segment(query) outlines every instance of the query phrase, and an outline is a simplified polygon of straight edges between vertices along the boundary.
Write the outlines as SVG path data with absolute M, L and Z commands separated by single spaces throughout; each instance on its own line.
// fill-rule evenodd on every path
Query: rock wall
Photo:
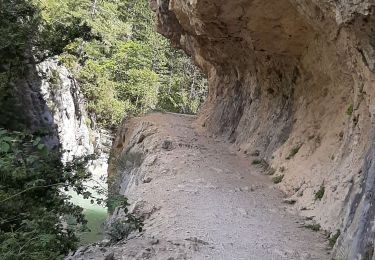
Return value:
M 17 101 L 20 105 L 20 113 L 24 114 L 26 123 L 31 131 L 48 131 L 49 135 L 45 139 L 46 144 L 51 148 L 59 146 L 63 152 L 62 154 L 64 162 L 72 160 L 74 156 L 82 156 L 92 154 L 94 151 L 96 140 L 100 138 L 99 134 L 91 130 L 89 124 L 90 122 L 86 113 L 84 101 L 77 82 L 73 75 L 55 58 L 51 58 L 37 64 L 31 60 L 29 65 L 24 70 L 23 76 L 16 80 L 15 86 Z
M 59 143 L 63 152 L 63 161 L 70 161 L 75 157 L 88 155 L 94 152 L 95 133 L 89 127 L 90 122 L 86 113 L 84 102 L 77 81 L 71 73 L 55 59 L 50 59 L 43 62 L 37 66 L 38 75 L 41 80 L 40 91 L 42 98 L 46 105 L 44 113 L 51 121 L 50 123 L 54 125 L 58 135 Z
M 209 77 L 209 95 L 199 119 L 202 125 L 215 134 L 225 136 L 236 146 L 249 156 L 249 160 L 263 159 L 272 167 L 274 174 L 284 176 L 279 186 L 296 201 L 295 207 L 303 216 L 312 217 L 326 230 L 334 234 L 341 230 L 334 251 L 338 259 L 359 259 L 373 254 L 375 235 L 375 209 L 374 205 L 375 177 L 374 161 L 375 77 L 375 3 L 371 0 L 350 1 L 346 0 L 231 0 L 151 0 L 151 6 L 157 14 L 157 30 L 170 39 L 174 45 L 185 50 Z

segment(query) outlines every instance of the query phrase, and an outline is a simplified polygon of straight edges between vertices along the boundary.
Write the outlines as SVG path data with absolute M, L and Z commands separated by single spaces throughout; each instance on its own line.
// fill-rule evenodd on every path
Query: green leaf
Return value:
M 31 157 L 27 157 L 26 160 L 28 164 L 33 164 L 38 158 L 35 156 L 29 156 Z
M 38 137 L 34 140 L 33 145 L 35 146 L 39 144 L 41 140 L 41 139 L 42 138 Z
M 0 151 L 6 153 L 10 151 L 10 145 L 6 142 L 2 142 L 0 145 Z
M 13 139 L 9 136 L 6 136 L 0 139 L 3 141 L 8 142 L 12 142 Z
M 37 148 L 41 154 L 45 156 L 48 155 L 48 148 L 45 144 L 39 143 L 37 146 Z

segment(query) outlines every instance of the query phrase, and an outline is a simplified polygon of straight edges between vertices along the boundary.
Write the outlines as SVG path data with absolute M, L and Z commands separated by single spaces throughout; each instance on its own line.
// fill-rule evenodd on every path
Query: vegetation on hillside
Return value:
M 187 113 L 196 113 L 205 95 L 207 83 L 198 70 L 182 52 L 172 49 L 166 40 L 153 31 L 153 17 L 146 0 L 0 0 L 0 115 L 0 259 L 8 260 L 19 259 L 61 259 L 63 255 L 77 247 L 78 239 L 75 231 L 77 227 L 83 228 L 86 222 L 81 208 L 72 204 L 63 190 L 72 189 L 86 197 L 91 196 L 83 183 L 91 176 L 84 170 L 88 158 L 78 158 L 71 163 L 65 165 L 60 162 L 61 152 L 58 147 L 49 151 L 43 142 L 46 134 L 30 132 L 30 123 L 25 116 L 19 97 L 22 86 L 17 83 L 24 78 L 28 70 L 49 57 L 56 56 L 70 69 L 80 82 L 81 88 L 86 98 L 90 117 L 103 127 L 112 128 L 126 115 L 143 113 L 155 109 Z M 128 213 L 127 218 L 136 230 L 143 228 L 140 220 Z M 126 210 L 128 206 L 126 198 L 119 198 L 118 204 Z M 97 199 L 97 203 L 115 203 Z M 74 219 L 75 226 L 68 225 Z
M 56 44 L 56 52 L 61 52 L 60 59 L 64 64 L 70 68 L 77 77 L 88 103 L 88 109 L 92 118 L 105 127 L 116 126 L 126 115 L 144 113 L 154 109 L 193 114 L 196 113 L 206 94 L 206 81 L 200 72 L 182 52 L 172 48 L 167 40 L 154 31 L 153 14 L 149 7 L 148 1 L 124 0 L 99 1 L 85 0 L 69 0 L 65 1 L 47 0 L 39 0 L 42 10 L 42 15 L 49 27 L 57 28 L 62 23 L 64 27 L 75 28 L 61 44 Z M 83 35 L 71 39 L 76 31 L 80 31 Z

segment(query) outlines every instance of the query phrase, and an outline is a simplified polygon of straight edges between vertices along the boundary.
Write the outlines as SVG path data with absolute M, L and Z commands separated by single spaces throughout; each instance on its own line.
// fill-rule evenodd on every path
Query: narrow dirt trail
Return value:
M 288 205 L 282 202 L 282 193 L 278 191 L 267 176 L 262 176 L 259 169 L 252 166 L 249 158 L 245 158 L 228 149 L 229 145 L 222 140 L 207 137 L 203 130 L 194 125 L 194 117 L 171 114 L 162 114 L 158 113 L 132 120 L 127 127 L 133 132 L 131 139 L 139 140 L 130 145 L 130 154 L 144 154 L 142 162 L 126 174 L 123 181 L 123 191 L 135 205 L 135 210 L 147 217 L 143 234 L 133 236 L 128 240 L 106 249 L 103 256 L 113 251 L 115 259 L 246 259 L 329 259 L 326 242 L 322 235 L 301 227 L 302 220 L 286 211 Z M 92 254 L 86 251 L 86 259 L 104 259 L 94 257 L 98 250 L 92 250 Z

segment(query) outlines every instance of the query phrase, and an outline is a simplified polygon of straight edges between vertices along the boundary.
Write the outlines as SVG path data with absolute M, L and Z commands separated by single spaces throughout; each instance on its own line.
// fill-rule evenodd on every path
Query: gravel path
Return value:
M 301 227 L 303 220 L 287 211 L 288 205 L 283 202 L 283 194 L 276 189 L 269 177 L 261 175 L 261 170 L 251 165 L 251 160 L 228 149 L 229 145 L 222 140 L 208 137 L 204 130 L 194 125 L 195 117 L 170 114 L 161 114 L 157 113 L 133 120 L 126 125 L 133 133 L 131 139 L 138 140 L 132 144 L 129 154 L 137 155 L 142 154 L 142 162 L 124 175 L 123 191 L 135 205 L 135 210 L 147 217 L 143 234 L 133 236 L 128 240 L 108 248 L 88 249 L 81 259 L 105 259 L 102 257 L 114 252 L 114 259 L 221 259 L 225 260 L 236 259 L 330 259 L 327 249 L 327 244 L 323 235 Z

